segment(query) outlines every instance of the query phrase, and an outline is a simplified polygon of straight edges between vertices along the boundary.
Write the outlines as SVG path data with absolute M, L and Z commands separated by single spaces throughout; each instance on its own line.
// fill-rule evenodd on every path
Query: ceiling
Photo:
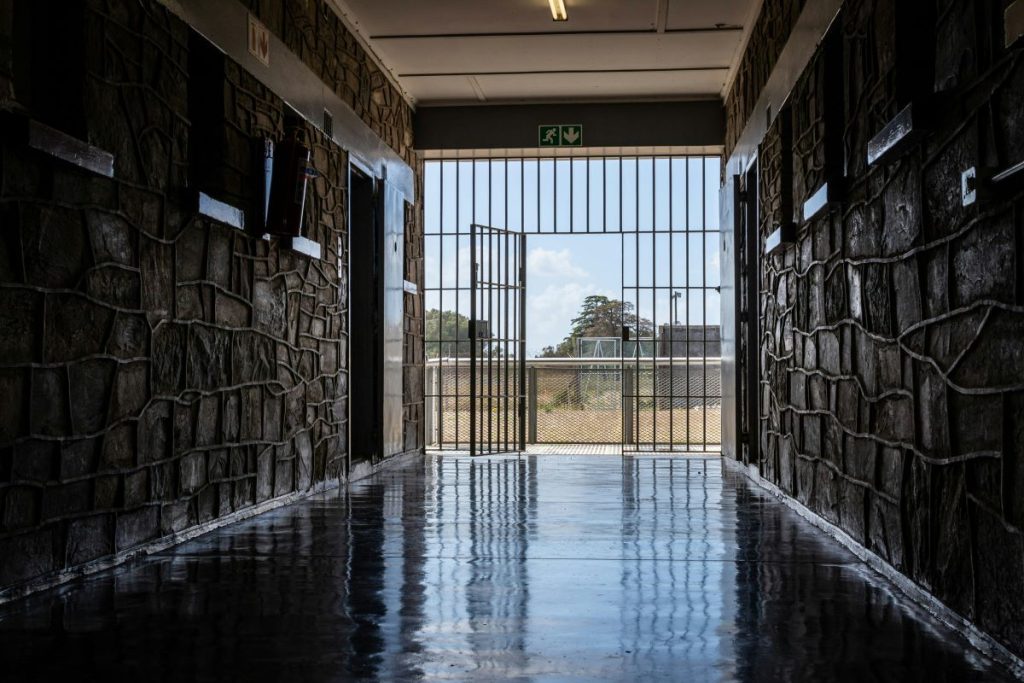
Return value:
M 565 0 L 569 20 L 553 22 L 547 0 L 332 0 L 341 15 L 359 35 L 412 102 L 420 105 L 560 101 L 606 101 L 719 97 L 730 78 L 747 30 L 760 4 L 759 0 Z

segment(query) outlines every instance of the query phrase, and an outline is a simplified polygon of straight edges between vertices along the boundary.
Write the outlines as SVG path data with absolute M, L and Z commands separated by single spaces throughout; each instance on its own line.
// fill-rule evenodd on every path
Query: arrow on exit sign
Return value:
M 558 147 L 562 146 L 581 147 L 583 143 L 583 127 L 579 124 L 548 124 L 538 126 L 538 147 Z

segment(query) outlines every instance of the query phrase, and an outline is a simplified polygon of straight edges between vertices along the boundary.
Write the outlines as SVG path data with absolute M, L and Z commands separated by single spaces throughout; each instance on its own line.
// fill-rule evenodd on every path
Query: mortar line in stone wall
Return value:
M 769 400 L 776 402 L 772 407 L 779 413 L 789 412 L 802 416 L 818 416 L 830 418 L 839 425 L 844 434 L 870 441 L 886 447 L 906 450 L 931 465 L 939 466 L 964 462 L 987 457 L 996 457 L 997 451 L 980 451 L 943 458 L 938 458 L 925 454 L 912 445 L 904 442 L 887 440 L 870 433 L 856 431 L 848 429 L 839 418 L 832 411 L 821 409 L 800 409 L 788 404 L 783 404 L 773 391 L 769 391 Z M 792 435 L 765 428 L 767 433 L 782 437 Z M 762 381 L 761 386 L 771 389 L 770 382 Z
M 1016 313 L 1024 313 L 1024 306 L 1013 305 L 993 300 L 980 300 L 970 305 L 915 324 L 912 328 L 892 338 L 870 330 L 861 322 L 850 317 L 828 325 L 819 325 L 807 331 L 793 329 L 794 333 L 806 338 L 822 331 L 836 332 L 848 327 L 852 327 L 874 341 L 886 344 L 894 344 L 912 358 L 930 364 L 945 381 L 947 385 L 961 393 L 969 395 L 988 395 L 1013 391 L 1024 390 L 1024 384 L 983 388 L 962 387 L 948 378 L 955 367 L 946 370 L 941 367 L 936 360 L 915 351 L 904 344 L 903 339 L 918 328 L 949 320 L 963 313 L 982 307 L 987 308 L 986 313 L 976 331 L 975 336 L 967 345 L 968 349 L 979 337 L 992 309 L 998 309 Z M 774 361 L 782 361 L 794 359 L 794 353 L 779 355 L 768 351 Z M 776 317 L 783 318 L 792 314 L 795 310 L 795 305 L 790 305 L 778 312 Z M 761 342 L 772 342 L 771 332 L 766 330 L 762 336 Z M 769 303 L 777 298 L 772 292 L 766 292 L 765 296 Z

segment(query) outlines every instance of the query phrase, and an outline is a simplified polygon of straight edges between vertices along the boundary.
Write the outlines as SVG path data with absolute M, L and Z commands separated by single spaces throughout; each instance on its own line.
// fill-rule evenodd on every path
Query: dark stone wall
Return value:
M 739 63 L 734 81 L 725 99 L 726 123 L 725 158 L 729 157 L 766 83 L 802 9 L 807 0 L 764 0 L 748 41 L 746 49 Z
M 909 151 L 872 167 L 866 161 L 867 141 L 904 106 L 897 96 L 900 65 L 895 0 L 847 0 L 841 17 L 842 67 L 825 67 L 821 52 L 812 60 L 760 147 L 761 297 L 760 474 L 837 526 L 1015 652 L 1024 655 L 1024 325 L 1024 194 L 1019 183 L 966 208 L 961 205 L 960 174 L 971 165 L 1003 169 L 1024 159 L 1024 56 L 1002 46 L 1001 3 L 935 0 L 934 24 L 915 27 L 938 36 L 932 61 L 915 74 L 928 94 L 916 106 L 932 116 Z M 845 193 L 842 200 L 807 222 L 799 208 L 824 180 L 826 138 L 840 134 L 845 155 Z M 764 255 L 763 240 L 780 222 L 784 188 L 791 187 L 798 241 L 780 253 Z M 827 79 L 843 79 L 842 120 L 826 120 L 822 100 Z M 793 132 L 791 150 L 783 143 L 782 126 L 788 122 Z M 782 183 L 787 154 L 791 154 L 792 183 Z
M 406 292 L 404 296 L 403 390 L 403 432 L 404 446 L 407 451 L 422 450 L 425 446 L 425 406 L 424 391 L 425 356 L 424 275 L 424 234 L 423 207 L 421 201 L 416 207 L 406 203 L 406 224 L 404 246 L 405 270 L 404 279 L 416 285 L 417 294 Z M 416 170 L 417 184 L 423 177 L 423 161 L 419 160 Z M 417 196 L 422 196 L 421 189 L 417 186 Z
M 256 16 L 297 55 L 390 146 L 415 169 L 416 160 L 413 148 L 412 109 L 341 21 L 325 0 L 241 0 Z
M 347 473 L 347 155 L 312 126 L 291 117 L 284 103 L 153 0 L 89 0 L 84 3 L 85 54 L 66 55 L 83 66 L 82 96 L 77 113 L 89 142 L 116 155 L 114 179 L 98 176 L 28 148 L 10 126 L 0 145 L 0 532 L 0 590 L 42 578 L 191 529 L 275 498 L 310 491 Z M 197 189 L 249 210 L 259 192 L 259 139 L 296 126 L 307 136 L 318 173 L 307 194 L 303 235 L 320 243 L 323 258 L 316 260 L 196 213 Z M 406 249 L 410 279 L 423 279 L 420 205 L 410 206 Z M 422 387 L 410 381 L 405 399 L 409 450 L 422 448 Z M 408 342 L 422 338 L 421 297 L 406 295 Z M 421 350 L 406 350 L 410 377 L 422 363 Z M 0 87 L 4 71 L 0 40 Z
M 14 18 L 13 3 L 8 2 L 0 6 L 0 107 L 8 106 L 13 98 L 13 33 L 12 27 Z

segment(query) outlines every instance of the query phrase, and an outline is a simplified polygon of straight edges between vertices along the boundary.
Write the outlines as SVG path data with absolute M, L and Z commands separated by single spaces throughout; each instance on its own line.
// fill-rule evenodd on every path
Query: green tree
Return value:
M 570 357 L 575 355 L 577 339 L 588 337 L 621 337 L 622 328 L 624 324 L 632 328 L 632 334 L 647 338 L 653 334 L 653 325 L 651 321 L 637 316 L 634 305 L 630 302 L 624 302 L 601 295 L 589 295 L 582 301 L 578 315 L 571 322 L 571 332 L 558 345 L 545 347 L 541 353 L 541 357 Z
M 426 312 L 425 321 L 425 350 L 428 358 L 449 357 L 469 357 L 471 349 L 469 338 L 469 319 L 465 316 L 452 311 L 441 311 L 434 308 Z
M 453 311 L 442 311 L 432 309 L 426 312 L 425 323 L 425 350 L 428 358 L 451 357 L 469 358 L 471 354 L 469 330 L 469 318 Z M 481 358 L 488 356 L 499 356 L 503 354 L 500 344 L 481 338 L 477 343 L 477 355 Z

